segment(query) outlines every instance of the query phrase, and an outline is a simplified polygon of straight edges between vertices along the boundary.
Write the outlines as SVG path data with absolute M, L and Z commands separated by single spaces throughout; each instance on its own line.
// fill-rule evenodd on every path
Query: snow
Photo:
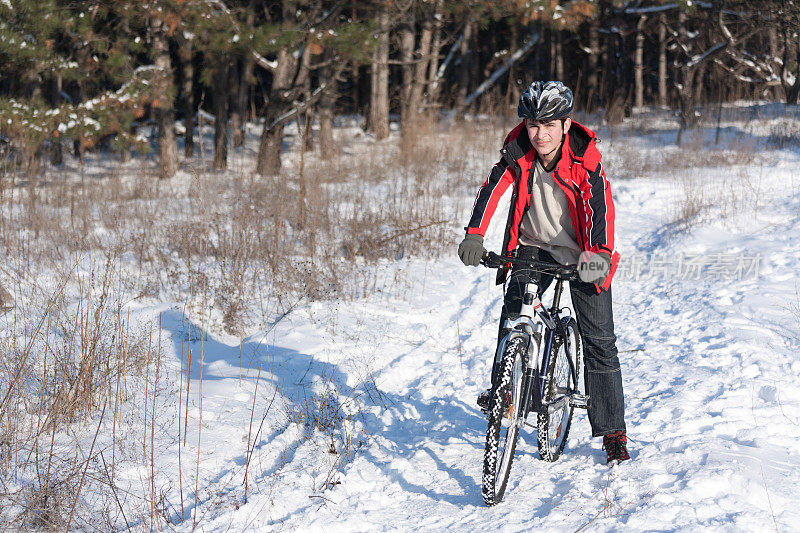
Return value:
M 650 268 L 638 276 L 620 276 L 614 283 L 615 322 L 626 396 L 626 414 L 632 460 L 609 469 L 598 439 L 591 438 L 586 413 L 577 410 L 566 451 L 555 464 L 539 461 L 534 432 L 522 431 L 504 501 L 493 509 L 484 507 L 479 490 L 486 422 L 474 402 L 486 385 L 502 300 L 491 270 L 463 267 L 450 248 L 438 261 L 409 258 L 381 264 L 375 292 L 354 302 L 304 302 L 280 320 L 237 338 L 221 333 L 219 312 L 187 313 L 183 300 L 136 301 L 127 305 L 137 324 L 162 324 L 154 337 L 166 355 L 164 393 L 159 397 L 155 457 L 156 488 L 164 493 L 169 530 L 223 530 L 378 531 L 525 530 L 570 531 L 793 530 L 800 518 L 796 497 L 800 479 L 800 360 L 796 347 L 800 336 L 800 252 L 794 240 L 800 231 L 800 152 L 789 149 L 745 154 L 746 142 L 792 126 L 793 116 L 751 103 L 759 119 L 723 122 L 722 149 L 710 148 L 682 167 L 678 158 L 691 156 L 670 145 L 677 134 L 674 117 L 646 120 L 647 127 L 613 132 L 598 126 L 616 203 L 619 248 L 624 261 L 637 257 L 678 261 L 682 257 L 761 256 L 757 277 L 705 269 L 697 277 Z M 150 469 L 141 458 L 141 412 L 132 410 L 121 415 L 130 424 L 117 439 L 139 443 L 125 452 L 133 458 L 115 474 L 122 505 L 130 513 L 141 494 L 148 495 Z M 500 205 L 486 240 L 488 248 L 499 249 L 506 208 Z M 467 210 L 484 171 L 456 190 Z M 186 446 L 177 444 L 181 425 L 178 389 L 188 406 Z M 686 198 L 704 200 L 703 208 L 681 221 Z M 187 402 L 185 380 L 179 376 L 190 348 L 193 356 Z M 96 445 L 99 450 L 113 445 L 105 424 Z M 713 127 L 688 142 L 707 143 L 715 137 Z M 87 424 L 87 449 L 100 417 Z M 466 210 L 451 228 L 460 234 Z M 710 164 L 725 155 L 729 164 Z M 132 382 L 132 395 L 143 392 Z
M 375 377 L 387 405 L 371 408 L 373 439 L 358 452 L 335 486 L 312 504 L 303 501 L 304 494 L 285 493 L 280 505 L 264 507 L 252 501 L 235 513 L 218 515 L 211 528 L 277 527 L 278 523 L 291 529 L 400 530 L 503 529 L 575 530 L 591 522 L 591 530 L 678 530 L 694 528 L 753 530 L 774 523 L 778 529 L 790 529 L 800 516 L 793 502 L 800 475 L 799 426 L 800 387 L 794 381 L 800 363 L 789 335 L 797 335 L 796 321 L 780 309 L 794 294 L 787 285 L 800 263 L 790 239 L 799 229 L 800 183 L 788 167 L 774 169 L 774 181 L 791 184 L 768 213 L 742 215 L 740 220 L 722 221 L 672 239 L 660 233 L 660 216 L 651 200 L 655 192 L 669 192 L 664 180 L 648 178 L 616 182 L 619 235 L 627 250 L 678 252 L 686 248 L 705 251 L 760 250 L 768 257 L 761 278 L 736 284 L 725 281 L 650 278 L 615 285 L 616 322 L 625 381 L 632 460 L 612 469 L 605 467 L 597 439 L 590 439 L 586 417 L 579 413 L 566 454 L 555 464 L 542 463 L 536 456 L 535 436 L 522 435 L 505 502 L 489 510 L 480 502 L 480 464 L 485 422 L 474 405 L 474 398 L 487 381 L 488 355 L 493 347 L 501 299 L 487 270 L 463 268 L 456 259 L 446 258 L 434 265 L 411 263 L 405 299 L 388 297 L 367 299 L 358 309 L 336 311 L 340 332 L 326 342 L 321 335 L 283 343 L 283 347 L 335 365 L 342 364 L 336 352 L 368 352 L 376 366 Z M 312 467 L 294 473 L 311 486 L 314 480 Z

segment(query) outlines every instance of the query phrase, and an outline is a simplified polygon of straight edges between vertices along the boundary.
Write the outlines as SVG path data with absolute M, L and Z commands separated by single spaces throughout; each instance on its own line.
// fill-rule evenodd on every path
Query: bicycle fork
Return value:
M 495 365 L 499 365 L 502 356 L 509 341 L 518 336 L 523 336 L 526 344 L 525 349 L 524 369 L 520 396 L 522 403 L 517 410 L 520 422 L 524 422 L 531 411 L 539 411 L 542 407 L 541 396 L 543 388 L 540 363 L 545 366 L 548 362 L 543 360 L 543 354 L 547 354 L 545 349 L 552 337 L 552 328 L 547 328 L 544 319 L 552 322 L 543 310 L 541 301 L 538 295 L 538 284 L 531 280 L 526 285 L 519 317 L 505 320 L 504 328 L 511 331 L 501 342 L 496 355 Z M 534 321 L 534 316 L 541 319 Z

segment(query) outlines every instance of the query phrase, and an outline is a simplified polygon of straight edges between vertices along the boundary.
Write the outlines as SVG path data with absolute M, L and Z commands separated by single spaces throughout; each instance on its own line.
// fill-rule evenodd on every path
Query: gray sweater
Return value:
M 545 171 L 538 157 L 531 169 L 531 203 L 520 224 L 519 241 L 522 245 L 534 246 L 549 252 L 555 260 L 562 264 L 577 264 L 581 251 L 577 242 L 575 231 L 570 219 L 566 195 L 554 180 L 552 173 Z

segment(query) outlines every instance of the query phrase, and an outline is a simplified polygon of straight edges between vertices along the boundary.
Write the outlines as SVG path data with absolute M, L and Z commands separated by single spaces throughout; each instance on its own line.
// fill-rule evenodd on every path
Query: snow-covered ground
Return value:
M 655 530 L 792 531 L 800 521 L 797 497 L 800 480 L 800 283 L 800 250 L 794 241 L 800 232 L 800 154 L 787 149 L 740 156 L 735 152 L 677 150 L 663 129 L 622 131 L 599 145 L 608 158 L 617 215 L 617 238 L 624 261 L 613 287 L 616 331 L 625 387 L 627 424 L 632 460 L 609 469 L 599 439 L 591 439 L 586 413 L 578 410 L 565 454 L 554 464 L 539 461 L 535 433 L 522 432 L 504 501 L 491 509 L 482 504 L 480 484 L 486 423 L 474 400 L 486 386 L 502 298 L 491 270 L 461 266 L 453 247 L 438 260 L 405 259 L 382 265 L 378 292 L 354 302 L 309 303 L 243 339 L 226 336 L 212 323 L 187 324 L 180 302 L 130 306 L 137 320 L 160 321 L 166 392 L 158 397 L 152 485 L 147 447 L 127 450 L 128 463 L 114 474 L 121 509 L 132 507 L 153 487 L 160 496 L 157 507 L 169 529 L 213 531 L 372 531 L 519 530 L 574 531 Z M 486 243 L 499 249 L 505 213 L 501 206 Z M 641 162 L 641 174 L 633 177 L 619 166 L 635 157 L 642 161 L 666 158 L 665 166 Z M 181 369 L 191 348 L 193 358 L 188 403 Z M 736 138 L 773 133 L 767 118 Z M 139 432 L 142 414 L 133 412 L 120 416 Z M 112 435 L 103 429 L 94 447 L 110 447 Z M 466 212 L 451 225 L 458 233 L 466 220 Z M 476 175 L 468 193 L 473 195 L 483 176 Z M 97 426 L 88 425 L 87 450 Z M 703 159 L 731 162 L 704 167 Z M 747 130 L 733 123 L 726 132 Z M 675 162 L 690 157 L 685 169 Z M 115 519 L 122 528 L 130 517 Z

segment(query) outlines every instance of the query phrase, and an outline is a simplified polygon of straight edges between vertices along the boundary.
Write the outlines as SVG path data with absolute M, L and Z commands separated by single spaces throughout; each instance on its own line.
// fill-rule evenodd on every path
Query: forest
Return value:
M 598 111 L 611 126 L 642 106 L 669 108 L 679 114 L 681 131 L 698 125 L 697 105 L 746 99 L 797 103 L 800 92 L 800 5 L 794 0 L 723 1 L 519 0 L 471 1 L 435 0 L 170 0 L 98 2 L 94 0 L 1 0 L 0 11 L 0 139 L 5 171 L 12 167 L 34 175 L 45 165 L 60 166 L 67 149 L 82 161 L 86 150 L 106 150 L 125 162 L 132 154 L 152 152 L 157 158 L 160 178 L 170 178 L 178 171 L 181 149 L 186 159 L 195 155 L 198 121 L 214 125 L 212 172 L 227 168 L 229 153 L 243 146 L 245 123 L 259 124 L 260 140 L 252 172 L 264 176 L 279 173 L 284 129 L 293 120 L 302 128 L 315 123 L 318 134 L 303 136 L 307 149 L 316 149 L 324 160 L 336 157 L 332 131 L 337 115 L 362 116 L 362 127 L 378 140 L 388 137 L 390 121 L 399 122 L 401 131 L 412 132 L 416 120 L 457 119 L 479 111 L 512 116 L 519 93 L 533 80 L 560 79 L 574 89 L 577 111 Z

